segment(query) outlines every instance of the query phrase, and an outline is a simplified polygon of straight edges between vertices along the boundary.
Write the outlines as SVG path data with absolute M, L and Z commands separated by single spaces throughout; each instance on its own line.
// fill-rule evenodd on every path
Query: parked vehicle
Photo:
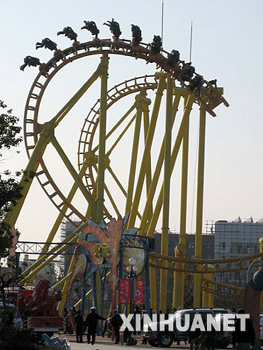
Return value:
M 188 341 L 189 331 L 179 331 L 176 327 L 176 323 L 178 324 L 180 318 L 180 324 L 184 327 L 185 317 L 188 313 L 190 320 L 190 324 L 196 314 L 199 314 L 206 319 L 206 315 L 209 314 L 213 315 L 218 321 L 223 322 L 224 314 L 230 313 L 230 310 L 224 309 L 219 309 L 202 308 L 198 309 L 188 309 L 180 310 L 173 314 L 169 320 L 170 321 L 163 321 L 155 323 L 151 323 L 144 326 L 143 338 L 147 340 L 150 345 L 154 346 L 169 347 L 175 342 Z M 231 333 L 229 332 L 219 331 L 221 332 L 216 332 L 215 345 L 218 348 L 224 348 L 228 346 L 231 342 Z M 168 325 L 164 331 L 160 330 L 162 325 L 173 323 L 173 331 L 169 331 L 169 326 Z
M 263 313 L 260 313 L 260 339 L 262 346 L 263 344 Z
M 6 303 L 6 307 L 7 311 L 12 313 L 14 318 L 13 319 L 13 324 L 16 329 L 21 330 L 22 330 L 23 326 L 23 323 L 20 314 L 15 305 L 7 301 Z M 3 303 L 4 302 L 0 301 L 0 326 L 2 323 L 3 316 L 4 312 L 4 308 Z

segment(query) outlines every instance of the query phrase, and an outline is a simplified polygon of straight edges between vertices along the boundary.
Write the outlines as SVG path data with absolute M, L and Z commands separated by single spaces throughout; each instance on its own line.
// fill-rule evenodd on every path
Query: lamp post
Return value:
M 128 272 L 128 276 L 131 282 L 130 285 L 130 313 L 133 313 L 134 311 L 134 305 L 133 300 L 135 296 L 135 284 L 137 267 L 135 266 L 136 264 L 136 259 L 132 257 L 129 260 L 130 267 L 127 268 Z
M 130 313 L 133 314 L 134 312 L 134 306 L 133 302 L 135 295 L 135 284 L 137 267 L 136 266 L 136 259 L 132 257 L 129 260 L 130 267 L 127 267 L 128 278 L 130 279 Z M 131 346 L 135 345 L 136 344 L 132 337 L 132 333 L 130 331 L 129 336 L 126 345 Z M 135 321 L 134 324 L 135 326 Z

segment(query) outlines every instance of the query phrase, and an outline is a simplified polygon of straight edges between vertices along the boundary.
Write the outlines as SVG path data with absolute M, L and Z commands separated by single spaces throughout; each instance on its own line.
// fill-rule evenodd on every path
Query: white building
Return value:
M 215 222 L 212 228 L 214 235 L 214 255 L 215 259 L 226 259 L 259 253 L 259 240 L 263 235 L 263 220 L 255 221 L 251 218 L 247 220 L 243 220 L 243 222 L 240 217 L 233 221 L 220 220 Z M 246 277 L 247 269 L 251 261 L 246 261 L 242 264 L 243 268 L 239 270 L 238 262 L 236 263 L 237 271 L 233 272 L 218 273 L 214 275 L 215 280 L 219 282 L 240 286 L 244 286 L 246 283 Z
M 215 259 L 225 258 L 229 258 L 241 256 L 254 254 L 259 252 L 259 240 L 263 235 L 263 220 L 255 221 L 251 218 L 248 220 L 243 221 L 239 218 L 233 221 L 229 221 L 221 220 L 215 222 L 214 233 L 214 253 Z

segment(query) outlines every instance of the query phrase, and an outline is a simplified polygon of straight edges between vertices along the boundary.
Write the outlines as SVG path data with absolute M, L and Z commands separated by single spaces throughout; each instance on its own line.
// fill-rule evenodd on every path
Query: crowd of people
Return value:
M 115 309 L 108 319 L 101 316 L 96 312 L 96 307 L 90 307 L 90 312 L 84 321 L 80 310 L 76 311 L 74 307 L 71 311 L 76 334 L 76 340 L 79 344 L 83 342 L 83 335 L 86 330 L 87 336 L 87 343 L 92 345 L 95 343 L 98 326 L 98 321 L 101 320 L 105 321 L 102 333 L 103 338 L 108 332 L 108 337 L 113 338 L 116 345 L 120 342 L 120 329 L 123 323 L 123 321 L 117 309 Z M 253 325 L 250 319 L 246 319 L 245 332 L 241 327 L 240 319 L 235 319 L 235 330 L 232 334 L 232 346 L 238 350 L 250 350 L 251 346 L 253 346 L 255 342 L 255 333 Z M 194 331 L 189 331 L 188 341 L 190 345 L 190 350 L 195 350 L 199 349 L 204 350 L 214 350 L 215 346 L 215 342 L 216 332 L 213 327 L 210 331 L 201 332 L 199 328 Z M 73 334 L 73 330 L 69 319 L 70 316 L 65 308 L 64 310 L 64 317 L 66 321 L 66 326 L 65 333 Z M 165 314 L 165 319 L 169 319 L 169 314 L 174 314 L 177 310 L 173 309 L 171 310 L 167 310 Z M 134 315 L 138 314 L 142 315 L 146 311 L 137 307 L 135 308 Z M 128 332 L 124 332 L 124 340 L 125 342 L 131 339 L 132 334 Z M 245 314 L 244 310 L 241 309 L 236 313 L 241 314 Z M 151 309 L 149 316 L 152 317 L 153 312 Z M 157 315 L 157 319 L 161 312 L 161 310 Z M 176 345 L 180 345 L 180 341 L 178 341 Z
M 71 311 L 72 315 L 72 321 L 71 323 L 70 316 L 71 316 L 66 309 L 64 309 L 65 327 L 65 333 L 72 334 L 73 332 L 72 322 L 74 326 L 76 333 L 76 339 L 78 343 L 82 343 L 83 341 L 83 335 L 86 329 L 87 331 L 87 343 L 92 345 L 95 343 L 98 324 L 98 320 L 106 320 L 105 318 L 101 316 L 96 313 L 96 306 L 95 308 L 94 306 L 90 308 L 90 313 L 89 313 L 84 321 L 80 310 L 76 311 L 74 307 Z
M 120 329 L 123 323 L 123 321 L 117 309 L 114 310 L 107 319 L 99 315 L 96 311 L 96 307 L 92 306 L 89 313 L 84 321 L 80 310 L 76 311 L 74 307 L 71 310 L 70 315 L 65 307 L 64 309 L 65 329 L 65 334 L 73 334 L 72 322 L 75 329 L 76 339 L 77 343 L 82 343 L 85 331 L 87 335 L 87 344 L 91 343 L 92 345 L 95 343 L 98 326 L 98 321 L 101 320 L 105 321 L 104 326 L 102 330 L 102 337 L 106 337 L 106 333 L 110 338 L 114 339 L 114 343 L 117 344 L 120 342 Z M 137 307 L 135 308 L 134 314 L 142 313 L 146 311 Z M 124 332 L 124 341 L 126 342 L 130 335 L 126 332 Z

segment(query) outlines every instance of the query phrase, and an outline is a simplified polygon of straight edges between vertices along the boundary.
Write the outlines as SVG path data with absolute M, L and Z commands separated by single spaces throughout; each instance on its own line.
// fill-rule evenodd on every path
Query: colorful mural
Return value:
M 77 278 L 83 277 L 85 282 L 97 269 L 102 268 L 104 264 L 109 264 L 111 268 L 111 273 L 110 280 L 112 292 L 112 307 L 114 307 L 115 293 L 119 277 L 118 274 L 117 268 L 120 261 L 120 250 L 121 242 L 123 242 L 122 257 L 122 261 L 123 271 L 125 271 L 129 265 L 129 259 L 132 257 L 136 259 L 137 277 L 143 272 L 146 257 L 146 253 L 142 241 L 134 239 L 139 229 L 125 230 L 125 227 L 128 219 L 128 215 L 123 219 L 112 219 L 107 225 L 103 220 L 98 226 L 88 218 L 87 225 L 78 236 L 80 240 L 75 252 L 75 263 L 70 280 L 68 292 L 68 309 L 70 309 L 70 301 L 73 284 Z

